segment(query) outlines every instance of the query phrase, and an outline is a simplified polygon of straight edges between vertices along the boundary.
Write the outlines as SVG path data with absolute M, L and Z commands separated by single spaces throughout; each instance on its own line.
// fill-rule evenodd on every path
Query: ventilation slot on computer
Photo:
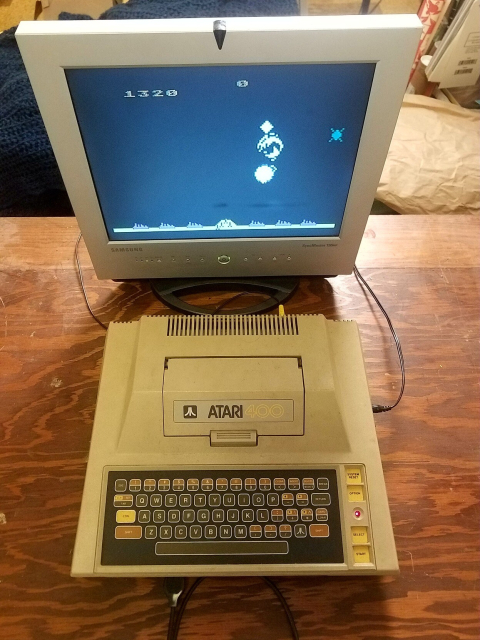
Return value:
M 294 336 L 299 335 L 298 323 L 296 315 L 286 316 L 265 315 L 261 316 L 245 315 L 205 316 L 173 316 L 168 318 L 167 336 L 184 337 L 215 336 Z

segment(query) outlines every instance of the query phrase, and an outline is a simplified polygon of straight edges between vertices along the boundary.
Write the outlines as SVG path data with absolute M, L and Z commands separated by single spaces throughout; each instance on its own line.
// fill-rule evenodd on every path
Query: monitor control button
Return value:
M 221 255 L 219 256 L 218 257 L 218 262 L 221 264 L 226 264 L 230 263 L 231 259 L 230 256 L 225 255 Z

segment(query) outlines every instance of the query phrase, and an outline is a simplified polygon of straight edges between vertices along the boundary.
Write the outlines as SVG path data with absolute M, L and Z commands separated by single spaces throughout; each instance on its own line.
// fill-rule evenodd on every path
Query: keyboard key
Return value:
M 223 522 L 225 518 L 225 514 L 223 509 L 214 509 L 212 512 L 212 521 L 215 522 Z
M 181 555 L 193 556 L 204 555 L 212 555 L 213 547 L 216 555 L 257 555 L 288 554 L 288 542 L 280 540 L 259 541 L 237 540 L 227 540 L 219 541 L 217 540 L 212 548 L 212 542 L 207 541 L 163 542 L 157 542 L 155 546 L 155 551 L 156 555 L 166 555 L 170 556 Z
M 114 498 L 114 506 L 117 507 L 129 507 L 133 506 L 133 497 L 130 493 L 126 495 L 115 495 Z
M 227 521 L 230 522 L 238 522 L 239 520 L 239 513 L 238 509 L 229 509 L 227 512 Z
M 284 518 L 283 510 L 281 509 L 272 509 L 271 512 L 271 517 L 272 521 L 277 522 L 282 522 Z
M 257 482 L 255 478 L 246 478 L 245 481 L 245 490 L 250 491 L 252 491 L 256 490 L 257 486 Z
M 165 521 L 166 515 L 164 510 L 154 510 L 153 513 L 153 522 L 160 523 L 164 523 Z
M 137 507 L 144 507 L 148 505 L 148 496 L 145 494 L 137 494 L 136 496 L 135 503 Z
M 197 513 L 197 521 L 200 522 L 204 523 L 209 521 L 210 517 L 210 513 L 208 509 L 199 509 Z
M 228 488 L 228 480 L 224 478 L 220 478 L 216 480 L 216 487 L 217 491 L 226 491 Z
M 303 508 L 301 511 L 301 520 L 304 521 L 313 521 L 313 510 L 309 508 Z
M 136 491 L 134 492 L 140 491 L 141 487 L 141 480 L 139 479 L 131 479 L 129 483 L 129 490 L 132 491 Z
M 239 478 L 234 478 L 230 480 L 230 489 L 234 491 L 240 491 L 242 488 L 242 480 Z
M 270 506 L 278 506 L 279 504 L 279 495 L 276 493 L 269 493 L 267 496 L 267 504 Z
M 329 480 L 326 478 L 317 478 L 317 489 L 320 491 L 328 491 L 329 489 Z
M 264 530 L 265 537 L 270 538 L 275 538 L 277 535 L 277 526 L 275 525 L 265 525 Z
M 234 534 L 235 538 L 246 538 L 247 532 L 247 526 L 245 525 L 236 525 L 234 530 Z
M 353 546 L 354 564 L 370 563 L 370 550 L 368 546 L 362 546 Z
M 170 480 L 168 479 L 159 479 L 158 482 L 158 490 L 161 491 L 166 491 L 170 490 Z
M 178 539 L 185 539 L 187 536 L 187 527 L 184 525 L 177 525 L 175 528 L 175 538 Z
M 254 493 L 252 497 L 252 504 L 255 506 L 263 506 L 265 503 L 265 498 L 264 494 L 260 493 Z
M 293 506 L 294 502 L 294 497 L 292 493 L 283 493 L 282 496 L 282 502 L 283 506 Z
M 232 527 L 229 525 L 222 525 L 220 528 L 220 537 L 223 539 L 227 539 L 232 537 Z
M 260 538 L 262 535 L 262 527 L 259 525 L 251 525 L 249 528 L 250 537 L 253 538 Z
M 363 486 L 355 485 L 347 485 L 347 494 L 349 502 L 363 502 L 365 499 Z
M 250 495 L 248 494 L 243 494 L 243 493 L 238 495 L 237 500 L 239 506 L 249 506 L 250 504 Z
M 224 494 L 223 497 L 223 502 L 224 506 L 234 506 L 235 504 L 235 495 L 233 494 Z
M 298 510 L 296 509 L 287 509 L 286 512 L 286 517 L 287 521 L 292 522 L 296 522 L 298 519 Z
M 136 513 L 135 510 L 117 510 L 115 515 L 116 517 L 116 522 L 119 523 L 131 523 L 135 522 L 136 517 Z
M 141 523 L 148 523 L 150 522 L 151 514 L 149 510 L 142 510 L 138 511 L 138 522 Z
M 199 525 L 192 525 L 190 528 L 190 538 L 195 539 L 200 539 L 202 536 L 202 527 Z
M 303 478 L 302 482 L 302 486 L 303 490 L 314 490 L 315 488 L 315 483 L 313 478 Z
M 216 525 L 207 525 L 205 528 L 205 538 L 208 539 L 215 539 L 217 536 L 217 529 Z
M 124 493 L 127 489 L 127 480 L 123 479 L 117 479 L 115 482 L 115 491 L 119 493 Z
M 259 482 L 259 486 L 260 490 L 265 491 L 270 491 L 271 489 L 271 482 L 270 478 L 260 478 Z
M 258 522 L 268 522 L 269 518 L 269 513 L 267 509 L 258 509 L 256 513 L 256 518 Z
M 324 524 L 313 524 L 309 526 L 309 533 L 311 537 L 328 537 L 329 535 L 329 526 Z
M 203 478 L 201 482 L 201 489 L 204 491 L 212 491 L 214 486 L 213 479 L 209 478 Z
M 182 519 L 184 523 L 191 523 L 195 522 L 195 511 L 192 509 L 187 509 L 183 511 L 182 515 Z
M 172 527 L 168 525 L 165 525 L 160 527 L 159 533 L 159 537 L 162 539 L 170 539 L 172 536 Z
M 166 507 L 175 507 L 177 504 L 177 496 L 174 494 L 167 494 L 165 497 L 164 503 Z
M 191 494 L 181 494 L 179 497 L 179 506 L 184 507 L 190 507 L 192 502 L 192 498 Z
M 315 516 L 317 521 L 327 521 L 328 519 L 328 510 L 324 508 L 317 508 L 315 511 Z
M 154 479 L 148 479 L 144 480 L 144 491 L 149 492 L 155 491 L 156 487 L 156 480 Z
M 221 506 L 221 498 L 220 494 L 210 494 L 209 497 L 209 506 L 214 507 L 215 507 Z
M 284 478 L 275 478 L 274 481 L 274 489 L 278 491 L 284 491 L 286 488 L 286 483 Z
M 302 524 L 298 524 L 294 525 L 294 533 L 295 537 L 300 538 L 305 538 L 307 535 L 307 529 L 306 525 Z
M 173 523 L 181 522 L 180 521 L 180 511 L 178 510 L 169 510 L 168 513 L 168 522 Z
M 254 520 L 254 511 L 251 509 L 243 509 L 242 512 L 242 521 L 245 522 L 253 522 Z
M 142 526 L 117 526 L 115 529 L 115 539 L 140 539 L 142 536 Z
M 311 494 L 311 504 L 314 506 L 327 506 L 331 504 L 330 494 L 326 493 L 315 493 Z
M 162 506 L 162 502 L 163 496 L 160 494 L 152 494 L 150 497 L 150 506 L 154 507 L 158 507 Z
M 197 507 L 205 507 L 206 505 L 206 496 L 203 494 L 196 494 L 194 497 L 194 505 Z
M 187 490 L 190 491 L 198 491 L 199 489 L 199 481 L 200 480 L 191 478 L 187 480 Z
M 300 490 L 300 482 L 299 478 L 289 478 L 288 481 L 288 488 L 292 491 L 296 491 Z
M 153 525 L 149 525 L 145 527 L 145 538 L 148 539 L 155 539 L 157 536 L 157 526 Z
M 297 493 L 296 496 L 296 502 L 298 506 L 307 506 L 309 503 L 308 494 L 304 493 Z
M 185 481 L 182 479 L 174 479 L 172 485 L 173 490 L 176 491 L 184 491 L 185 487 Z
M 283 524 L 279 526 L 279 533 L 281 538 L 290 538 L 292 535 L 292 529 L 291 525 L 287 524 Z

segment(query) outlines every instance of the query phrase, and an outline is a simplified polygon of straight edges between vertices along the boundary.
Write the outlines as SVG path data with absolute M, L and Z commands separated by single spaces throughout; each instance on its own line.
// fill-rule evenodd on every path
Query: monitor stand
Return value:
M 265 277 L 263 278 L 233 278 L 229 279 L 217 278 L 200 279 L 196 278 L 176 279 L 156 279 L 150 280 L 152 291 L 159 299 L 170 307 L 183 313 L 194 314 L 221 315 L 265 313 L 286 301 L 294 292 L 298 285 L 299 279 L 294 277 Z M 193 293 L 201 293 L 209 291 L 235 291 L 268 295 L 269 298 L 251 306 L 238 309 L 223 309 L 222 305 L 214 309 L 193 305 L 186 302 L 180 297 Z

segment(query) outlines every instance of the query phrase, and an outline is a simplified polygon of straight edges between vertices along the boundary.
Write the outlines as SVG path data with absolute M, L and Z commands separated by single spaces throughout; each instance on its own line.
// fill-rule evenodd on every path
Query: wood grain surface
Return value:
M 479 220 L 468 216 L 424 217 L 382 216 L 369 219 L 357 264 L 388 310 L 402 340 L 407 370 L 406 397 L 395 411 L 377 416 L 376 420 L 401 571 L 396 577 L 340 577 L 274 578 L 292 608 L 302 640 L 391 640 L 477 640 L 479 636 L 479 502 L 478 479 L 479 446 Z M 160 579 L 71 578 L 69 572 L 89 446 L 105 333 L 87 314 L 74 266 L 73 247 L 79 231 L 74 218 L 0 218 L 0 637 L 10 640 L 150 640 L 165 638 L 169 614 Z M 284 640 L 291 638 L 284 614 L 273 595 L 259 578 L 205 579 L 188 607 L 179 639 Z M 382 316 L 351 275 L 325 280 L 317 278 L 303 279 L 296 295 L 285 305 L 288 313 L 324 313 L 328 318 L 356 318 L 361 329 L 372 396 L 377 403 L 394 400 L 400 383 L 396 355 Z M 97 281 L 83 245 L 81 255 L 90 302 L 103 322 L 134 319 L 145 313 L 173 313 L 154 298 L 145 284 Z M 224 294 L 210 294 L 201 301 L 214 305 L 224 299 Z

